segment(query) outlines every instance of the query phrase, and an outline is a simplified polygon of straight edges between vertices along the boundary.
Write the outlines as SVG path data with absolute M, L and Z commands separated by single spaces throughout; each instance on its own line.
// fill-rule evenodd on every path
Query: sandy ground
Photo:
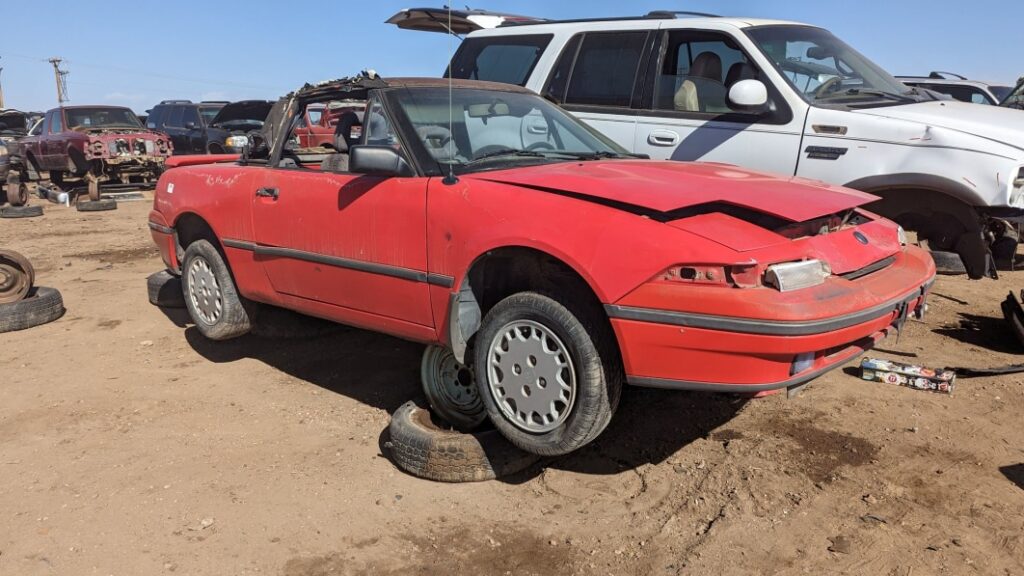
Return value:
M 145 226 L 149 202 L 125 202 L 116 212 L 83 214 L 49 203 L 42 219 L 0 221 L 0 246 L 24 252 L 36 264 L 38 283 L 62 290 L 68 313 L 57 322 L 0 338 L 0 575 L 278 574 L 288 576 L 366 574 L 868 574 L 900 576 L 942 574 L 1024 574 L 1024 376 L 963 379 L 952 397 L 857 380 L 850 366 L 821 378 L 795 400 L 781 395 L 758 400 L 629 388 L 614 423 L 597 442 L 572 456 L 540 464 L 510 479 L 470 485 L 439 485 L 404 475 L 387 459 L 384 434 L 392 410 L 418 393 L 419 345 L 349 328 L 321 338 L 284 341 L 251 336 L 229 343 L 207 343 L 178 313 L 164 313 L 147 302 L 145 276 L 162 268 Z M 1024 273 L 1006 273 L 998 282 L 940 278 L 925 322 L 912 322 L 900 341 L 885 342 L 878 356 L 938 366 L 990 366 L 1022 362 L 1022 349 L 1003 326 L 998 304 L 1009 290 L 1024 288 Z

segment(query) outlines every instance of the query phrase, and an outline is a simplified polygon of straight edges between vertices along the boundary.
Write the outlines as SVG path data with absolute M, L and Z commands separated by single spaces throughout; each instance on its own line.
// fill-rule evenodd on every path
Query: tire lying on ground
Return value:
M 398 467 L 416 477 L 443 482 L 476 482 L 495 479 L 521 471 L 538 461 L 540 457 L 520 450 L 507 441 L 496 429 L 465 433 L 444 429 L 433 420 L 430 412 L 411 401 L 403 405 L 393 414 L 389 428 L 391 456 Z
M 937 273 L 945 275 L 960 275 L 968 273 L 960 255 L 956 252 L 936 251 L 929 251 L 936 265 Z
M 117 204 L 115 200 L 111 199 L 102 199 L 98 200 L 78 201 L 76 204 L 76 209 L 81 212 L 106 211 L 117 209 Z
M 43 216 L 43 211 L 42 206 L 35 205 L 33 206 L 11 206 L 0 208 L 0 218 L 25 218 Z
M 185 308 L 186 306 L 182 290 L 181 279 L 166 270 L 150 275 L 147 279 L 148 293 L 151 304 L 164 308 Z
M 57 289 L 45 287 L 35 287 L 24 300 L 0 305 L 0 333 L 22 330 L 51 322 L 61 317 L 65 311 L 61 294 Z

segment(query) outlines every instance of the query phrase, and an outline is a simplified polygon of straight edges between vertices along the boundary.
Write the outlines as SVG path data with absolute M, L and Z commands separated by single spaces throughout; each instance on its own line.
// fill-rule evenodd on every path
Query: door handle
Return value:
M 256 196 L 259 197 L 270 198 L 276 201 L 279 196 L 279 190 L 276 188 L 261 188 L 256 191 Z
M 678 144 L 680 140 L 679 134 L 673 131 L 665 130 L 653 130 L 648 137 L 648 143 L 655 146 L 674 146 Z

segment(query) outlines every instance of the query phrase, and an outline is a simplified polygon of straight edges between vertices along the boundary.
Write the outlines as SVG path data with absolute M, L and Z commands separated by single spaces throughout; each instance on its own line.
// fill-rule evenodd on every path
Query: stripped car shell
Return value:
M 159 179 L 149 225 L 167 268 L 178 274 L 183 251 L 195 238 L 217 238 L 240 294 L 247 299 L 451 349 L 460 361 L 472 361 L 466 352 L 492 307 L 512 291 L 541 291 L 563 301 L 593 302 L 599 317 L 592 320 L 613 334 L 626 378 L 635 385 L 694 390 L 753 392 L 797 386 L 851 359 L 897 329 L 910 314 L 921 308 L 936 273 L 931 257 L 919 247 L 905 245 L 897 224 L 860 209 L 875 196 L 800 178 L 784 178 L 720 164 L 695 164 L 635 159 L 558 108 L 523 88 L 475 81 L 452 81 L 457 134 L 471 124 L 491 141 L 483 146 L 462 140 L 446 148 L 431 142 L 448 124 L 449 81 L 438 79 L 346 80 L 303 88 L 279 102 L 264 127 L 265 156 L 215 164 L 182 162 Z M 287 147 L 289 127 L 310 102 L 368 97 L 363 144 L 352 149 L 401 156 L 394 176 L 323 171 L 319 160 Z M 522 145 L 523 134 L 534 134 L 549 145 L 491 160 L 485 150 L 504 134 Z M 561 152 L 553 136 L 566 129 L 593 148 L 593 155 Z M 819 263 L 819 278 L 798 288 L 786 265 Z M 372 128 L 375 113 L 394 129 L 385 146 L 365 146 L 383 133 Z M 529 132 L 526 125 L 547 118 L 548 130 Z M 492 111 L 484 124 L 474 115 L 481 110 Z

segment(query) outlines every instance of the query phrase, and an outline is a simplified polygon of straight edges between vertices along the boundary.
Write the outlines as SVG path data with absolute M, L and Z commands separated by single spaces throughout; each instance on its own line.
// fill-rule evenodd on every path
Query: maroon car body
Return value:
M 68 176 L 80 177 L 90 173 L 102 180 L 117 181 L 125 183 L 154 181 L 159 175 L 165 160 L 172 152 L 172 144 L 165 134 L 147 130 L 129 108 L 110 106 L 65 106 L 48 111 L 43 119 L 21 143 L 25 159 L 38 171 L 48 171 L 53 182 L 58 185 Z

